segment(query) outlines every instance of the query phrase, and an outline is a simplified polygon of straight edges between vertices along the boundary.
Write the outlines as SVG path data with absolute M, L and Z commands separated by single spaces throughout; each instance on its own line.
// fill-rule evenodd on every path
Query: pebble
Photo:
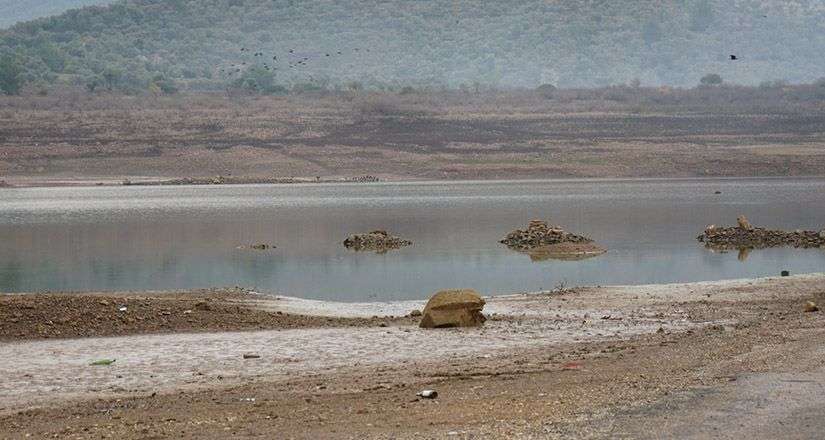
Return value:
M 438 395 L 437 391 L 433 390 L 424 390 L 418 393 L 417 392 L 417 396 L 428 399 L 434 399 L 438 397 Z

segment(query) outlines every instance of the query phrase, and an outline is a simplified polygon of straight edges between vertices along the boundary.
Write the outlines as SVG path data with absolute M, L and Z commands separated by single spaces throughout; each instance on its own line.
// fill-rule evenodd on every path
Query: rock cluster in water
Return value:
M 708 226 L 702 234 L 697 237 L 698 241 L 705 243 L 707 247 L 723 249 L 755 249 L 784 246 L 791 246 L 799 248 L 808 248 L 825 247 L 825 230 L 819 231 L 805 231 L 799 230 L 792 232 L 753 227 L 744 216 L 739 216 L 738 225 L 733 227 L 717 227 L 713 225 Z
M 382 253 L 391 250 L 411 245 L 412 242 L 390 234 L 382 230 L 379 230 L 364 234 L 355 234 L 351 235 L 343 242 L 344 246 L 350 249 L 358 251 L 372 251 Z
M 516 230 L 510 233 L 500 242 L 515 250 L 526 251 L 547 246 L 565 243 L 591 243 L 594 241 L 589 238 L 573 234 L 565 231 L 559 226 L 548 226 L 547 222 L 539 220 L 532 220 L 529 224 L 526 230 Z

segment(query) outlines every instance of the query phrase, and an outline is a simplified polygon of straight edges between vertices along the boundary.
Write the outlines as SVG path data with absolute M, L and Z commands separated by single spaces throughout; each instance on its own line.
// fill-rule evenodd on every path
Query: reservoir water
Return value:
M 744 214 L 756 225 L 778 229 L 825 229 L 825 179 L 793 179 L 581 180 L 288 185 L 24 188 L 0 190 L 0 292 L 162 290 L 236 285 L 284 295 L 344 301 L 377 301 L 424 298 L 440 288 L 469 287 L 488 295 L 547 289 L 557 286 L 665 283 L 778 275 L 782 269 L 797 273 L 825 271 L 825 250 L 782 248 L 751 251 L 748 256 L 710 251 L 695 240 L 707 224 L 733 225 L 738 214 Z M 527 255 L 514 252 L 497 243 L 504 235 L 536 218 L 545 219 L 575 233 L 589 236 L 610 250 L 605 255 L 580 261 L 533 260 Z M 385 254 L 355 253 L 340 244 L 348 234 L 383 229 L 413 241 L 415 245 Z M 272 243 L 278 248 L 266 251 L 247 249 L 252 243 Z

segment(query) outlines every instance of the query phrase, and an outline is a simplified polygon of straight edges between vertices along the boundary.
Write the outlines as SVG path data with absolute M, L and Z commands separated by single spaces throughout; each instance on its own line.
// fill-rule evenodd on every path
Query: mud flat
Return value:
M 822 428 L 822 418 L 806 417 L 825 409 L 825 397 L 810 390 L 821 389 L 825 375 L 820 362 L 825 351 L 825 313 L 803 311 L 806 301 L 825 302 L 825 273 L 787 277 L 671 285 L 589 287 L 488 298 L 484 311 L 490 319 L 479 329 L 423 330 L 408 314 L 424 302 L 344 304 L 240 293 L 225 299 L 242 308 L 239 314 L 260 313 L 264 316 L 302 316 L 332 325 L 199 332 L 194 328 L 175 333 L 131 334 L 108 337 L 13 339 L 0 344 L 0 438 L 174 438 L 279 437 L 304 438 L 604 438 L 619 436 L 645 437 L 659 431 L 679 437 L 679 429 L 723 430 L 731 439 L 747 433 L 759 439 L 758 427 L 772 427 L 774 435 L 781 420 L 790 438 L 813 438 Z M 751 404 L 777 391 L 783 391 L 782 410 Z M 179 291 L 167 301 L 184 304 L 181 314 L 209 291 L 199 291 L 197 299 Z M 426 388 L 438 390 L 438 399 L 416 399 L 416 392 Z M 58 323 L 65 314 L 57 308 L 41 317 Z M 20 319 L 34 319 L 36 309 L 19 307 Z M 730 425 L 731 417 L 714 417 L 722 412 L 754 423 Z M 90 366 L 93 359 L 118 359 L 111 366 Z M 351 319 L 363 319 L 363 325 L 347 326 Z M 58 302 L 64 296 L 38 295 Z M 649 430 L 655 420 L 660 431 Z

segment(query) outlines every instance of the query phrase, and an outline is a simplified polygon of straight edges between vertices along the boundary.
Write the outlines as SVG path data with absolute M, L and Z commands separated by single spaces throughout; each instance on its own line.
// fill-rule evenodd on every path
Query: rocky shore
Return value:
M 383 253 L 392 250 L 412 245 L 411 241 L 394 236 L 383 230 L 378 230 L 363 234 L 353 234 L 346 238 L 343 243 L 346 248 L 358 251 L 370 251 L 379 253 Z
M 368 175 L 364 176 L 351 177 L 336 179 L 323 178 L 319 177 L 313 178 L 272 178 L 238 177 L 220 175 L 213 177 L 190 177 L 166 180 L 134 181 L 127 179 L 122 180 L 122 186 L 163 186 L 186 185 L 228 185 L 251 184 L 289 184 L 312 183 L 370 183 L 381 182 L 378 177 Z
M 821 231 L 807 231 L 799 230 L 793 231 L 771 230 L 752 226 L 745 216 L 740 216 L 737 221 L 739 225 L 731 227 L 718 227 L 714 225 L 709 225 L 702 234 L 697 237 L 698 241 L 704 243 L 706 247 L 721 249 L 757 249 L 774 247 L 789 246 L 800 248 L 812 248 L 825 247 L 825 228 Z
M 500 242 L 512 250 L 528 253 L 535 262 L 548 259 L 560 259 L 564 260 L 585 258 L 605 253 L 606 249 L 596 244 L 590 238 L 567 232 L 560 226 L 552 226 L 541 220 L 532 220 L 525 230 L 518 229 L 510 233 Z

